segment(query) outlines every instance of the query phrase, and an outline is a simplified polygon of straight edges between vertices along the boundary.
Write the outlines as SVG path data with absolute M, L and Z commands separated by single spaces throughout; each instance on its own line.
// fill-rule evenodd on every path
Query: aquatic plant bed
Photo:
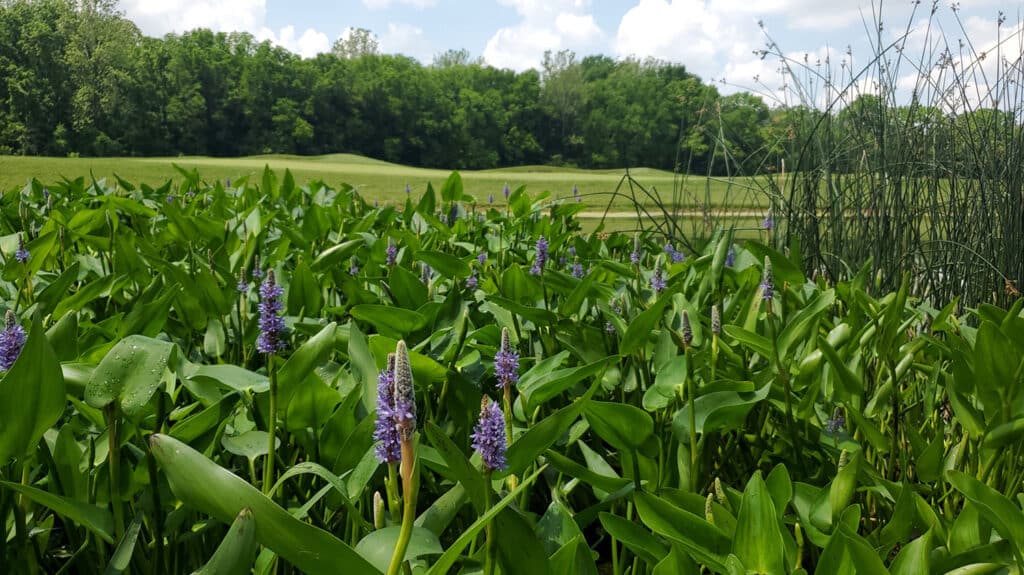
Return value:
M 33 183 L 0 202 L 1 294 L 7 317 L 0 339 L 0 566 L 11 573 L 386 573 L 582 574 L 813 573 L 1018 573 L 1023 565 L 1024 317 L 1020 298 L 1010 309 L 921 300 L 897 277 L 898 291 L 882 294 L 869 266 L 840 282 L 811 281 L 766 229 L 767 244 L 719 228 L 703 239 L 618 234 L 581 226 L 579 201 L 509 188 L 495 205 L 471 202 L 458 175 L 379 207 L 347 185 L 336 189 L 266 170 L 259 181 L 205 182 L 195 175 L 158 188 L 126 182 Z

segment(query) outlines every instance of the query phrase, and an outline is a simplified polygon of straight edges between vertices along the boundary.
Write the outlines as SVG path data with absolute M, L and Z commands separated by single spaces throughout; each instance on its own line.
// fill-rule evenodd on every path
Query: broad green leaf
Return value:
M 739 510 L 733 540 L 732 552 L 740 559 L 745 567 L 758 573 L 785 573 L 783 540 L 775 505 L 759 471 L 748 481 Z
M 247 575 L 251 570 L 258 546 L 253 515 L 249 509 L 242 509 L 232 523 L 228 532 L 208 562 L 193 575 Z
M 492 519 L 517 498 L 526 489 L 533 483 L 546 467 L 541 466 L 538 470 L 521 482 L 518 487 L 495 504 L 486 512 L 482 514 L 468 527 L 462 533 L 433 565 L 426 575 L 443 575 L 447 573 L 458 559 L 462 551 Z
M 672 301 L 672 290 L 666 290 L 651 307 L 641 313 L 631 321 L 620 343 L 619 352 L 624 356 L 629 354 L 646 344 L 653 331 L 658 327 L 664 314 L 665 306 Z
M 577 385 L 587 386 L 589 379 L 596 376 L 617 358 L 612 356 L 578 367 L 558 370 L 539 378 L 529 380 L 525 386 L 522 379 L 516 387 L 526 402 L 527 412 Z
M 314 276 L 310 266 L 301 260 L 291 274 L 287 297 L 287 314 L 297 316 L 301 314 L 306 317 L 315 317 L 319 316 L 322 304 L 321 285 Z
M 118 544 L 104 572 L 104 575 L 118 575 L 125 572 L 128 568 L 136 547 L 138 537 L 142 524 L 143 516 L 141 512 L 135 516 L 135 517 L 125 532 Z
M 109 511 L 103 508 L 80 501 L 70 499 L 34 487 L 6 481 L 0 481 L 1 486 L 21 494 L 33 501 L 50 509 L 60 516 L 73 522 L 87 529 L 108 543 L 113 544 L 114 540 L 113 518 Z
M 671 359 L 657 372 L 654 385 L 650 386 L 644 394 L 642 401 L 645 410 L 654 411 L 667 407 L 677 396 L 677 389 L 685 384 L 688 368 L 688 355 L 682 354 Z
M 94 371 L 85 391 L 85 399 L 90 406 L 101 409 L 116 401 L 121 411 L 130 418 L 141 414 L 146 405 L 161 386 L 173 384 L 176 346 L 169 342 L 138 335 L 131 335 L 119 341 L 106 355 Z
M 639 449 L 653 432 L 654 426 L 651 416 L 644 411 L 634 406 L 621 403 L 588 401 L 584 408 L 584 414 L 593 431 L 604 440 L 613 446 L 621 450 L 634 450 Z
M 391 561 L 399 535 L 401 526 L 393 526 L 375 530 L 364 537 L 355 545 L 355 550 L 381 572 L 386 572 Z M 413 561 L 421 557 L 441 554 L 443 549 L 436 535 L 429 530 L 419 527 L 414 527 L 405 553 L 404 560 Z
M 697 432 L 702 434 L 739 428 L 752 408 L 767 398 L 771 386 L 770 382 L 752 392 L 723 391 L 706 393 L 694 399 L 695 421 Z M 675 436 L 684 441 L 688 441 L 690 425 L 690 403 L 688 402 L 673 416 L 672 427 Z
M 599 519 L 606 532 L 617 540 L 622 543 L 634 553 L 653 567 L 663 560 L 670 550 L 656 537 L 636 523 L 610 513 L 600 512 Z
M 269 436 L 266 431 L 258 430 L 251 430 L 238 435 L 228 435 L 226 434 L 221 436 L 221 443 L 224 449 L 233 454 L 248 458 L 253 461 L 258 457 L 266 455 L 269 449 Z M 275 438 L 275 446 L 280 447 L 280 438 Z
M 948 481 L 972 503 L 976 506 L 982 517 L 992 524 L 996 531 L 1013 545 L 1019 558 L 1024 544 L 1024 514 L 1019 507 L 1003 495 L 969 475 L 957 470 L 950 470 L 945 473 Z
M 0 382 L 0 457 L 0 466 L 13 457 L 20 458 L 24 455 L 32 453 L 45 431 L 55 424 L 65 410 L 65 386 L 62 368 L 37 316 L 33 321 L 25 343 L 18 357 Z
M 465 489 L 477 512 L 485 511 L 486 492 L 490 487 L 478 470 L 474 469 L 469 460 L 452 440 L 439 428 L 433 422 L 427 421 L 424 427 L 424 431 L 430 442 L 438 451 L 448 465 L 449 470 Z
M 186 363 L 181 378 L 208 382 L 228 390 L 240 392 L 261 393 L 269 390 L 269 380 L 266 375 L 253 372 L 238 366 L 227 364 L 203 365 Z
M 335 323 L 330 323 L 299 347 L 286 361 L 279 369 L 278 378 L 278 398 L 279 402 L 278 409 L 282 410 L 286 409 L 293 395 L 315 368 L 327 361 L 334 349 L 335 332 L 337 327 Z
M 550 556 L 550 570 L 556 573 L 571 573 L 579 575 L 598 575 L 598 570 L 585 539 L 582 534 L 572 539 Z
M 901 549 L 889 569 L 893 575 L 914 575 L 931 572 L 930 558 L 931 554 L 931 543 L 932 533 L 930 530 Z
M 295 518 L 247 482 L 214 463 L 188 446 L 166 435 L 156 434 L 150 437 L 150 446 L 153 454 L 166 476 L 174 494 L 186 504 L 225 523 L 230 522 L 246 507 L 252 511 L 258 541 L 305 572 L 312 574 L 332 575 L 341 570 L 357 573 L 375 573 L 379 571 L 360 556 L 350 547 L 327 532 Z
M 427 318 L 415 311 L 397 307 L 374 304 L 360 304 L 350 309 L 352 317 L 369 323 L 385 334 L 397 334 L 404 336 L 422 328 L 427 324 Z
M 719 571 L 724 571 L 726 556 L 730 553 L 731 543 L 729 536 L 714 525 L 702 518 L 673 504 L 666 500 L 644 492 L 636 492 L 634 498 L 637 510 L 643 523 L 655 532 L 669 538 L 678 544 L 697 561 Z
M 457 278 L 468 277 L 470 274 L 470 266 L 464 261 L 450 254 L 437 251 L 421 251 L 416 252 L 416 258 L 421 261 L 429 265 L 433 269 L 448 278 Z

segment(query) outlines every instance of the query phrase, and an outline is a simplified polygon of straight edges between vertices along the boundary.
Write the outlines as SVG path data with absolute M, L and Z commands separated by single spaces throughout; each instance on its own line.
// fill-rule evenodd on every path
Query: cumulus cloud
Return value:
M 362 0 L 363 5 L 370 10 L 381 10 L 389 8 L 393 5 L 400 5 L 415 8 L 421 10 L 433 7 L 437 5 L 437 0 Z
M 434 51 L 422 28 L 411 24 L 390 22 L 387 31 L 379 37 L 381 51 L 385 53 L 401 54 L 413 57 L 423 62 L 428 62 L 432 57 Z
M 305 58 L 310 58 L 322 53 L 329 52 L 331 48 L 331 42 L 326 34 L 312 28 L 308 28 L 297 38 L 294 26 L 288 25 L 283 28 L 277 33 L 267 28 L 263 28 L 254 35 L 259 40 L 269 40 L 274 44 L 280 46 Z
M 715 60 L 722 50 L 738 35 L 734 26 L 715 13 L 701 0 L 642 0 L 622 17 L 615 41 L 615 51 L 619 57 L 652 57 L 683 63 L 701 75 L 718 73 L 719 66 Z
M 585 51 L 597 47 L 605 35 L 590 12 L 590 2 L 586 0 L 499 0 L 500 3 L 513 8 L 520 19 L 515 25 L 499 28 L 487 42 L 482 56 L 489 64 L 501 68 L 508 68 L 520 71 L 531 68 L 539 68 L 545 51 L 567 49 Z
M 143 33 L 152 36 L 161 36 L 168 33 L 180 33 L 199 28 L 206 28 L 219 32 L 242 31 L 252 33 L 257 40 L 267 40 L 304 57 L 311 57 L 330 50 L 331 42 L 326 34 L 313 28 L 308 28 L 299 34 L 291 24 L 275 30 L 265 25 L 267 9 L 265 0 L 122 0 L 121 7 L 127 17 L 135 22 Z M 408 0 L 419 2 L 426 0 Z
M 217 31 L 247 31 L 254 32 L 263 27 L 266 14 L 266 0 L 123 0 L 120 5 L 127 17 L 134 21 L 143 33 L 154 36 L 160 36 L 172 32 L 182 32 L 198 28 L 207 28 Z

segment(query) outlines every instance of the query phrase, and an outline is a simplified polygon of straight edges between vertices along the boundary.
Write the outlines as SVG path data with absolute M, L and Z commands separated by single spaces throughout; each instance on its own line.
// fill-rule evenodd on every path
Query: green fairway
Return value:
M 346 183 L 359 187 L 365 197 L 384 202 L 403 200 L 406 184 L 417 194 L 430 182 L 436 189 L 449 174 L 450 170 L 415 168 L 348 154 L 334 154 L 314 157 L 277 155 L 236 158 L 191 157 L 171 158 L 67 158 L 0 156 L 0 190 L 19 189 L 34 177 L 47 184 L 80 177 L 111 178 L 115 174 L 128 181 L 158 185 L 169 179 L 180 181 L 181 177 L 172 164 L 188 169 L 196 168 L 206 181 L 259 177 L 265 165 L 281 174 L 288 168 L 299 184 L 319 179 L 332 186 Z M 524 184 L 533 192 L 548 190 L 555 197 L 571 197 L 573 186 L 578 188 L 589 208 L 604 208 L 625 174 L 625 170 L 586 170 L 545 166 L 521 166 L 512 168 L 461 172 L 466 192 L 484 204 L 493 192 L 496 204 L 503 202 L 502 189 L 506 183 L 513 188 Z M 670 172 L 645 168 L 630 170 L 632 177 L 649 190 L 656 190 L 666 204 L 672 203 L 672 190 L 682 186 L 681 205 L 690 208 L 709 202 L 711 206 L 754 209 L 767 205 L 767 199 L 751 178 L 736 178 L 729 181 L 698 176 L 675 176 Z M 628 196 L 615 198 L 614 204 L 618 209 L 630 205 L 628 184 L 624 184 L 620 191 Z M 638 188 L 635 193 L 647 206 L 655 206 Z

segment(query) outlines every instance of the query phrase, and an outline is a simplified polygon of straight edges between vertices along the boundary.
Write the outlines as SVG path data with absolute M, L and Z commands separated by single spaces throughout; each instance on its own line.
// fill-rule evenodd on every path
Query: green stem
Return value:
M 402 568 L 407 548 L 410 541 L 414 525 L 419 483 L 419 466 L 416 460 L 411 438 L 402 440 L 402 471 L 404 506 L 404 512 L 398 540 L 386 575 L 397 575 Z
M 696 492 L 698 484 L 697 473 L 698 460 L 696 422 L 695 411 L 695 400 L 696 396 L 694 379 L 691 374 L 691 367 L 692 357 L 689 345 L 687 345 L 684 351 L 687 361 L 686 373 L 687 397 L 690 409 L 690 427 L 689 431 L 690 455 L 690 485 L 691 491 Z
M 27 564 L 28 573 L 34 573 L 38 572 L 38 566 L 36 562 L 36 555 L 29 547 L 29 534 L 26 521 L 27 511 L 27 500 L 24 495 L 20 495 L 13 503 L 13 507 L 15 518 L 15 524 L 17 547 L 16 555 L 19 552 L 25 554 L 25 560 Z M 28 485 L 28 474 L 27 467 L 18 459 L 13 473 L 16 477 L 20 475 L 22 485 Z
M 494 521 L 487 523 L 486 530 L 486 541 L 484 570 L 483 575 L 491 575 L 495 572 L 497 549 L 494 531 Z M 488 469 L 485 476 L 485 504 L 484 509 L 489 510 L 492 504 L 492 492 L 491 473 Z
M 513 439 L 512 409 L 511 394 L 511 388 L 510 384 L 506 383 L 503 390 L 503 407 L 505 423 L 506 441 L 506 445 L 512 445 Z M 510 491 L 515 490 L 518 483 L 516 476 L 514 474 L 510 474 L 507 479 L 507 483 Z
M 400 511 L 400 507 L 401 503 L 398 492 L 398 472 L 396 463 L 388 463 L 388 477 L 385 483 L 386 490 L 388 498 L 388 503 L 393 523 L 397 523 L 401 520 Z
M 116 402 L 111 402 L 107 408 L 109 449 L 108 458 L 110 478 L 110 496 L 114 519 L 116 539 L 120 540 L 124 533 L 124 515 L 122 503 L 120 484 L 119 429 L 119 423 Z
M 264 494 L 270 495 L 271 490 L 274 484 L 274 470 L 276 446 L 276 426 L 277 392 L 277 374 L 275 369 L 274 358 L 274 354 L 267 354 L 267 363 L 270 381 L 269 400 L 269 412 L 267 424 L 268 430 L 268 453 L 264 468 L 263 488 Z

